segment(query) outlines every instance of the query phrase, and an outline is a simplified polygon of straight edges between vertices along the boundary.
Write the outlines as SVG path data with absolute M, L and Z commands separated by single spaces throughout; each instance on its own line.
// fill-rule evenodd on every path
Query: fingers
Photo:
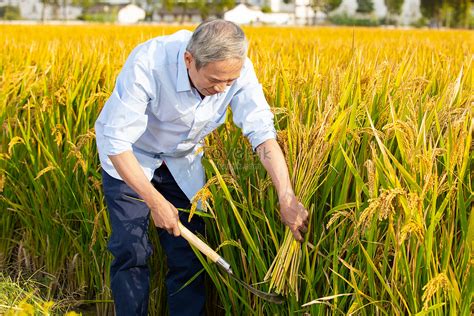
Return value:
M 174 219 L 173 220 L 172 226 L 169 227 L 168 233 L 175 236 L 176 237 L 180 236 L 181 233 L 179 227 L 178 223 L 179 219 L 178 212 L 175 208 L 176 214 L 174 215 L 176 215 Z
M 180 236 L 181 232 L 180 234 L 180 230 L 178 225 L 177 222 L 172 231 L 172 234 L 176 237 Z
M 299 242 L 303 241 L 304 237 L 304 234 L 307 233 L 308 229 L 306 225 L 302 225 L 300 226 L 294 225 L 291 229 L 292 232 L 296 240 L 301 241 Z
M 285 225 L 289 227 L 295 239 L 301 242 L 304 238 L 304 234 L 308 233 L 309 219 L 309 213 L 305 208 L 302 203 L 298 202 L 296 205 L 284 207 L 281 208 L 282 221 Z
M 166 230 L 168 234 L 173 235 L 176 237 L 180 236 L 181 234 L 178 224 L 178 222 L 177 221 L 175 225 L 173 225 L 162 227 L 162 229 Z
M 306 220 L 307 222 L 309 214 L 307 210 L 304 207 L 302 203 L 299 203 L 300 208 L 302 216 L 305 222 Z
M 155 226 L 159 227 L 164 230 L 169 234 L 177 237 L 181 235 L 178 223 L 179 219 L 178 210 L 171 204 L 169 203 L 162 208 L 158 210 L 152 210 L 151 213 Z
M 300 225 L 299 229 L 302 233 L 306 233 L 308 230 L 307 226 L 305 225 L 301 226 Z
M 309 222 L 308 217 L 308 213 L 306 209 L 303 209 L 301 217 L 297 221 L 297 228 L 303 232 L 307 232 Z
M 302 242 L 304 238 L 304 234 L 308 232 L 308 223 L 307 219 L 304 221 L 300 222 L 300 224 L 295 224 L 290 227 L 291 230 L 296 240 Z
M 299 221 L 299 223 L 292 226 L 291 230 L 296 240 L 302 242 L 304 238 L 304 233 L 305 235 L 308 231 L 308 219 L 306 215 L 305 218 L 303 221 Z
M 300 242 L 303 241 L 303 238 L 299 230 L 297 229 L 291 229 L 292 232 L 295 239 Z

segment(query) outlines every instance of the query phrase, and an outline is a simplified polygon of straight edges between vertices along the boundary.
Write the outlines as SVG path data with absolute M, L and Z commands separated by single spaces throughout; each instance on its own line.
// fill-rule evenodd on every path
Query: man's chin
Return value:
M 201 91 L 201 95 L 202 94 L 205 96 L 210 96 L 215 94 L 218 92 L 212 92 L 206 89 L 204 89 Z

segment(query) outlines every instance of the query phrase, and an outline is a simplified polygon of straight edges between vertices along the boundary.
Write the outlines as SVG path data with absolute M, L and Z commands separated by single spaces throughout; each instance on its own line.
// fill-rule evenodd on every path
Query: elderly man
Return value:
M 183 287 L 202 267 L 189 245 L 180 235 L 178 219 L 192 231 L 204 233 L 203 220 L 195 215 L 190 223 L 185 215 L 176 208 L 190 208 L 190 200 L 205 183 L 205 174 L 201 163 L 203 138 L 224 122 L 228 105 L 232 108 L 233 119 L 250 141 L 254 150 L 266 153 L 258 156 L 270 175 L 278 193 L 282 221 L 291 229 L 296 239 L 300 240 L 307 229 L 307 212 L 293 192 L 283 154 L 277 143 L 272 114 L 256 76 L 251 61 L 246 57 L 248 44 L 243 31 L 233 23 L 217 19 L 203 22 L 192 32 L 183 30 L 168 36 L 157 37 L 139 45 L 131 52 L 117 79 L 115 87 L 95 124 L 97 143 L 103 173 L 103 186 L 112 229 L 108 247 L 114 257 L 111 268 L 111 285 L 117 315 L 146 315 L 149 295 L 149 271 L 147 260 L 152 252 L 147 233 L 150 214 L 158 231 L 160 242 L 167 256 L 168 272 L 166 278 L 169 310 L 172 315 L 204 315 L 205 294 L 202 274 Z

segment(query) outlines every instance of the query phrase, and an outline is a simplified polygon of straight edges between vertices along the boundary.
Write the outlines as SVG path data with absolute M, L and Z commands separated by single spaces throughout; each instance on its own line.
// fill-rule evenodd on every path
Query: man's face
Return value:
M 185 51 L 185 61 L 191 81 L 195 88 L 204 96 L 209 96 L 218 93 L 224 92 L 227 87 L 231 85 L 240 75 L 243 64 L 242 60 L 238 59 L 229 59 L 210 63 L 203 67 L 197 70 L 195 60 L 191 53 Z

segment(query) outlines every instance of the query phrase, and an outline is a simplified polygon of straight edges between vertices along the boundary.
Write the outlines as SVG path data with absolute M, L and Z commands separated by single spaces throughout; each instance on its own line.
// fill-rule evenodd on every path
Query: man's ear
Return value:
M 185 51 L 184 56 L 186 67 L 189 69 L 191 66 L 192 60 L 193 62 L 193 57 L 191 53 L 187 51 Z

